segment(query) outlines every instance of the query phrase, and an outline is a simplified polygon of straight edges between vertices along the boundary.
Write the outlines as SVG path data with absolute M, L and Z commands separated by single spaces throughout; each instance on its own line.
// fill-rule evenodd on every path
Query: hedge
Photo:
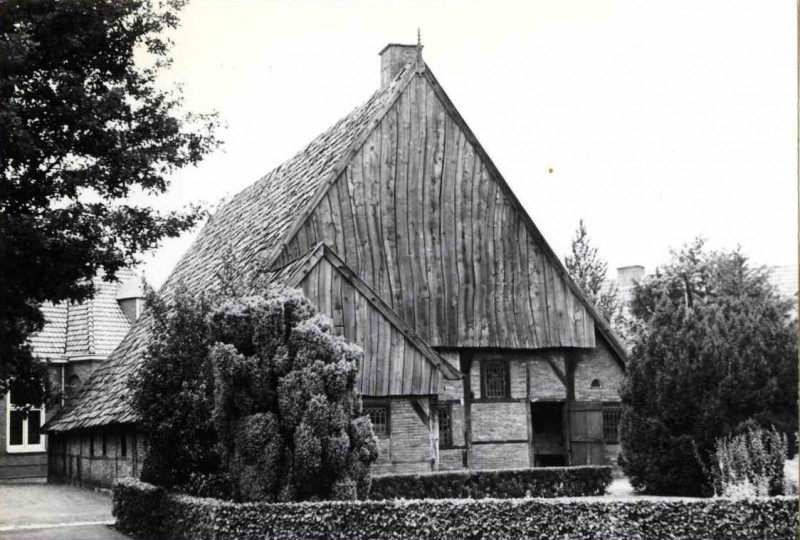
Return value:
M 797 538 L 798 501 L 796 496 L 737 500 L 723 499 L 663 500 L 641 499 L 621 500 L 599 499 L 480 499 L 363 501 L 338 501 L 295 503 L 235 503 L 168 493 L 130 478 L 115 485 L 113 511 L 121 530 L 150 538 L 222 540 L 281 539 L 447 540 L 466 539 L 542 539 L 565 538 L 586 540 L 627 538 L 639 540 L 671 539 L 676 540 L 766 539 L 773 540 Z
M 612 480 L 612 467 L 585 466 L 579 467 L 536 468 L 476 471 L 472 470 L 440 472 L 419 474 L 398 474 L 378 476 L 373 476 L 369 499 L 376 500 L 401 498 L 408 499 L 483 498 L 558 497 L 603 495 Z

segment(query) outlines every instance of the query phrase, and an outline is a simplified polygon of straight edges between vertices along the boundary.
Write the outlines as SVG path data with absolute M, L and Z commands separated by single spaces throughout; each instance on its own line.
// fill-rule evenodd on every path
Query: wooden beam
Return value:
M 471 388 L 471 377 L 470 375 L 473 357 L 471 352 L 466 351 L 459 353 L 460 368 L 463 378 L 463 396 L 464 408 L 463 412 L 464 416 L 464 443 L 465 449 L 463 455 L 463 464 L 465 468 L 471 468 L 471 453 L 472 437 L 471 414 L 472 393 Z
M 535 463 L 534 440 L 533 420 L 532 416 L 531 399 L 532 395 L 531 390 L 531 378 L 530 361 L 525 362 L 526 374 L 526 398 L 525 402 L 526 406 L 526 413 L 527 433 L 529 456 L 529 467 L 533 467 Z
M 428 428 L 430 431 L 430 414 L 426 413 L 423 405 L 420 398 L 415 397 L 410 399 L 410 402 L 415 412 L 420 419 Z
M 554 373 L 565 387 L 566 389 L 568 386 L 567 376 L 564 373 L 553 360 L 552 358 L 548 357 L 544 360 L 549 364 L 551 368 Z

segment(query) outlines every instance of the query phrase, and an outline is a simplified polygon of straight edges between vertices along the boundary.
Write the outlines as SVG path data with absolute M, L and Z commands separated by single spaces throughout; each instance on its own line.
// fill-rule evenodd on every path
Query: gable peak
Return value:
M 381 60 L 381 88 L 386 88 L 408 64 L 414 64 L 418 72 L 422 70 L 424 66 L 421 55 L 422 47 L 419 36 L 417 44 L 399 44 L 391 43 L 385 46 L 379 53 Z

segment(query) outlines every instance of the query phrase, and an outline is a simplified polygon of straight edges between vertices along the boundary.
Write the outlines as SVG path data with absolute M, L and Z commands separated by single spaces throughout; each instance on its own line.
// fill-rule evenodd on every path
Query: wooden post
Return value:
M 471 468 L 471 455 L 472 437 L 471 414 L 472 388 L 471 390 L 471 369 L 473 358 L 472 352 L 460 351 L 460 367 L 461 371 L 465 376 L 463 380 L 464 420 L 464 445 L 463 464 L 465 468 Z
M 531 377 L 530 360 L 525 360 L 526 376 L 526 400 L 525 400 L 527 424 L 528 447 L 529 457 L 529 467 L 534 467 L 535 463 L 534 441 L 531 404 Z
M 571 442 L 571 406 L 575 399 L 575 387 L 574 389 L 576 359 L 571 351 L 565 354 L 565 368 L 566 390 L 566 397 L 563 417 L 565 458 L 567 465 L 572 465 Z

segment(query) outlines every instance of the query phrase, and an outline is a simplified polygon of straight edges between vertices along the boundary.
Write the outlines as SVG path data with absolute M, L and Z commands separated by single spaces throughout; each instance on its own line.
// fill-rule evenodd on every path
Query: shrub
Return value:
M 219 468 L 219 456 L 215 449 L 216 437 L 212 423 L 213 397 L 213 384 L 211 366 L 208 356 L 209 345 L 207 317 L 211 305 L 202 297 L 193 297 L 184 286 L 180 285 L 171 302 L 167 303 L 150 290 L 148 297 L 148 310 L 145 315 L 151 324 L 151 338 L 142 364 L 129 381 L 132 407 L 139 419 L 138 428 L 148 440 L 148 449 L 143 462 L 142 479 L 170 488 L 187 484 L 191 476 L 217 473 Z
M 315 310 L 299 291 L 270 289 L 265 295 L 241 298 L 225 303 L 210 315 L 210 331 L 215 344 L 210 353 L 215 383 L 213 420 L 225 469 L 229 472 L 236 498 L 243 500 L 291 501 L 295 500 L 366 497 L 369 487 L 369 467 L 378 457 L 377 443 L 368 418 L 363 415 L 361 401 L 355 389 L 356 376 L 362 353 L 360 349 L 333 335 L 331 322 L 327 317 L 315 314 Z
M 797 539 L 798 500 L 789 496 L 742 500 L 717 499 L 674 500 L 520 499 L 378 501 L 335 501 L 292 503 L 233 503 L 173 494 L 165 495 L 163 491 L 145 488 L 137 482 L 126 484 L 125 489 L 114 489 L 114 513 L 122 530 L 173 540 L 204 538 L 221 540 L 258 539 L 401 539 L 405 540 L 510 539 L 550 540 L 556 538 L 603 539 L 635 538 L 639 540 L 760 539 L 781 540 Z M 165 517 L 152 522 L 153 515 Z M 141 499 L 152 499 L 148 505 Z
M 658 269 L 655 275 L 636 286 L 630 308 L 633 341 L 621 394 L 623 405 L 620 433 L 625 471 L 635 488 L 653 493 L 683 495 L 710 495 L 713 491 L 703 470 L 711 464 L 717 439 L 732 433 L 744 422 L 752 420 L 762 427 L 773 426 L 791 436 L 797 429 L 798 361 L 796 321 L 791 314 L 791 300 L 779 296 L 764 269 L 753 268 L 740 252 L 708 252 L 699 241 L 674 254 L 671 263 Z
M 734 498 L 742 498 L 785 494 L 784 466 L 787 449 L 786 437 L 775 429 L 765 430 L 756 427 L 747 429 L 741 434 L 722 438 L 717 441 L 711 465 L 708 472 L 716 495 Z
M 612 479 L 611 467 L 586 466 L 582 467 L 536 468 L 476 471 L 454 471 L 418 474 L 385 475 L 373 477 L 370 498 L 376 500 L 400 498 L 406 499 L 483 498 L 491 497 L 498 498 L 588 496 L 604 494 Z

